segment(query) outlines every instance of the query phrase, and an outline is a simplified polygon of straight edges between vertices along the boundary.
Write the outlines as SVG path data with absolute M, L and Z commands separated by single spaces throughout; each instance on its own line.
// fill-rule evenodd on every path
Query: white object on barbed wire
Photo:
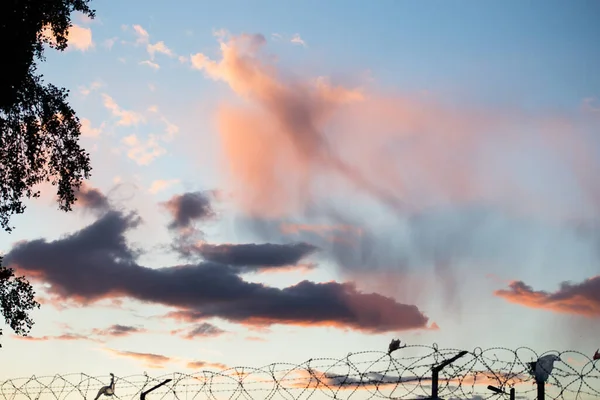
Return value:
M 98 400 L 99 397 L 104 394 L 106 396 L 113 396 L 115 392 L 115 378 L 113 373 L 110 373 L 111 379 L 110 385 L 106 386 L 104 386 L 99 390 L 97 395 L 95 399 L 93 400 Z
M 600 358 L 600 349 L 599 349 L 597 350 L 596 351 L 594 355 L 593 358 L 594 362 L 595 360 L 599 360 Z
M 558 355 L 552 354 L 548 354 L 541 357 L 535 362 L 529 363 L 531 369 L 536 381 L 539 382 L 546 382 L 551 374 L 554 367 L 554 362 L 558 361 L 562 361 Z
M 401 348 L 400 345 L 400 339 L 392 339 L 390 345 L 389 343 L 388 351 L 388 355 L 392 353 L 392 352 Z M 405 347 L 407 345 L 405 345 L 401 347 Z

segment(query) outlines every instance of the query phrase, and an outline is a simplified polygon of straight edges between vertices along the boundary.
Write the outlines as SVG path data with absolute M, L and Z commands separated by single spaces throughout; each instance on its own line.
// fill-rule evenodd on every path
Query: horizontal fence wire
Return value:
M 423 399 L 432 397 L 433 378 L 432 369 L 460 353 L 461 349 L 441 349 L 434 346 L 406 346 L 392 352 L 367 351 L 349 354 L 341 359 L 314 358 L 299 364 L 279 362 L 260 367 L 234 367 L 221 370 L 203 370 L 193 373 L 174 373 L 151 377 L 146 374 L 116 377 L 114 395 L 109 397 L 121 400 L 139 399 L 143 392 L 170 378 L 169 382 L 148 394 L 148 400 L 190 400 L 315 399 Z M 559 357 L 545 385 L 545 399 L 600 399 L 600 362 L 578 351 L 555 351 L 537 354 L 530 348 L 521 347 L 515 350 L 505 348 L 473 349 L 439 371 L 437 393 L 441 399 L 486 399 L 508 397 L 509 389 L 514 388 L 517 398 L 537 398 L 537 386 L 531 371 L 531 362 L 546 354 L 555 354 Z M 80 372 L 63 375 L 9 379 L 0 384 L 0 400 L 41 399 L 63 400 L 80 399 L 94 400 L 102 387 L 109 384 L 110 376 L 93 377 Z M 489 384 L 499 389 L 495 391 L 488 389 Z M 101 395 L 99 400 L 108 400 L 108 396 Z

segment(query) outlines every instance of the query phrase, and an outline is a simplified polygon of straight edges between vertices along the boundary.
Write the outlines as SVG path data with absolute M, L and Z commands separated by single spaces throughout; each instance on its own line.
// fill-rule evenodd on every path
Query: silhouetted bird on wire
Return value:
M 93 400 L 98 400 L 99 397 L 104 394 L 106 396 L 113 396 L 115 392 L 115 378 L 113 373 L 110 373 L 111 379 L 110 385 L 106 386 L 104 386 L 99 390 L 97 395 L 95 399 Z
M 536 362 L 532 362 L 528 363 L 529 365 L 531 374 L 532 374 L 537 382 L 546 382 L 550 375 L 554 367 L 554 361 L 561 361 L 560 357 L 556 355 L 552 354 L 548 354 L 539 358 Z

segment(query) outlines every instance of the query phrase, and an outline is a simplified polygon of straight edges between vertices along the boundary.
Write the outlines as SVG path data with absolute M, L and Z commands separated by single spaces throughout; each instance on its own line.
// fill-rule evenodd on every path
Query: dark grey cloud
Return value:
M 163 204 L 171 214 L 172 220 L 168 227 L 171 229 L 183 229 L 191 227 L 194 222 L 204 220 L 211 218 L 215 215 L 208 192 L 190 192 L 174 196 L 169 200 Z
M 265 269 L 284 266 L 296 265 L 304 258 L 318 250 L 318 247 L 303 242 L 298 243 L 282 244 L 264 243 L 266 244 L 225 244 L 221 245 L 203 244 L 197 247 L 198 253 L 207 261 L 216 263 L 225 264 L 252 270 L 257 269 Z
M 96 188 L 94 188 L 85 183 L 83 183 L 78 190 L 75 191 L 75 195 L 77 199 L 76 204 L 81 207 L 85 209 L 96 211 L 106 211 L 110 209 L 110 203 L 107 197 L 101 191 Z
M 95 329 L 91 332 L 96 335 L 103 336 L 118 337 L 122 337 L 137 333 L 142 333 L 147 331 L 141 328 L 136 327 L 117 324 L 115 324 L 105 329 Z
M 212 262 L 202 262 L 155 269 L 137 264 L 137 253 L 128 246 L 125 237 L 127 231 L 139 225 L 140 221 L 136 214 L 110 210 L 95 222 L 79 231 L 54 241 L 40 239 L 17 244 L 5 255 L 6 266 L 17 268 L 21 272 L 51 284 L 48 291 L 55 296 L 72 299 L 86 304 L 106 298 L 132 298 L 176 308 L 179 317 L 195 320 L 216 317 L 234 322 L 256 325 L 283 324 L 331 325 L 372 332 L 396 331 L 426 327 L 428 320 L 416 306 L 399 303 L 388 297 L 360 292 L 352 283 L 318 283 L 306 281 L 281 289 L 243 280 L 238 267 Z
M 184 333 L 184 337 L 188 339 L 193 339 L 197 337 L 209 337 L 218 336 L 226 332 L 215 325 L 205 322 L 193 326 L 193 328 L 189 330 Z

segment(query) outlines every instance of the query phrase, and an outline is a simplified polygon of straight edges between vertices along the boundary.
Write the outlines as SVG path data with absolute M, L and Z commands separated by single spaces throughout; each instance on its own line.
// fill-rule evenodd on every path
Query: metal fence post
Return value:
M 145 400 L 147 394 L 155 390 L 164 385 L 172 380 L 173 379 L 166 379 L 166 380 L 159 384 L 141 393 L 140 398 L 140 400 Z
M 439 372 L 444 368 L 454 362 L 468 353 L 468 351 L 462 351 L 453 357 L 432 368 L 432 394 L 431 398 L 435 400 L 439 399 L 438 395 L 439 389 Z
M 497 387 L 490 385 L 488 385 L 487 388 L 489 390 L 499 394 L 507 394 L 505 391 Z M 509 392 L 509 399 L 511 400 L 515 400 L 516 394 L 515 388 L 511 388 Z
M 537 400 L 545 400 L 545 382 L 536 380 L 537 388 Z

